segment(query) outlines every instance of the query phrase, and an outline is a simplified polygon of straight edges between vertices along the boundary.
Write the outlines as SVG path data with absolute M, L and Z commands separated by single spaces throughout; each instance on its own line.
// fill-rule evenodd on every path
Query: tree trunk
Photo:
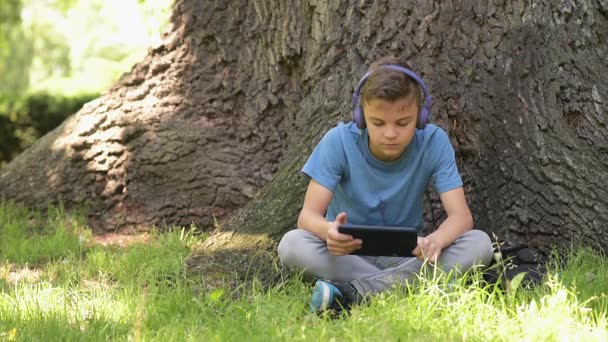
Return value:
M 174 6 L 171 31 L 160 45 L 151 49 L 147 58 L 121 79 L 109 92 L 80 111 L 1 171 L 0 195 L 33 205 L 45 205 L 49 199 L 59 197 L 69 205 L 89 203 L 92 226 L 107 230 L 125 227 L 171 224 L 210 227 L 218 218 L 217 230 L 188 262 L 191 267 L 212 275 L 242 268 L 256 251 L 271 251 L 264 260 L 272 260 L 274 244 L 284 232 L 294 228 L 307 180 L 298 172 L 323 133 L 338 121 L 350 118 L 350 93 L 370 62 L 384 55 L 406 56 L 428 85 L 435 99 L 430 121 L 444 128 L 452 138 L 466 191 L 478 227 L 504 240 L 519 241 L 538 247 L 569 244 L 574 241 L 608 247 L 608 185 L 601 180 L 608 172 L 607 83 L 603 81 L 608 72 L 608 1 L 560 1 L 559 5 L 536 1 L 357 1 L 207 1 L 181 0 Z M 426 216 L 429 230 L 437 226 L 443 218 L 438 196 L 430 191 Z

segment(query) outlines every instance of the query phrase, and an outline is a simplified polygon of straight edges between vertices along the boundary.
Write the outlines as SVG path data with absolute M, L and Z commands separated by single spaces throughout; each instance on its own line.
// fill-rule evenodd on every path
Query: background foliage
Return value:
M 147 49 L 158 41 L 168 24 L 173 0 L 2 0 L 0 4 L 0 166 L 9 161 L 43 135 L 57 126 L 68 116 L 79 110 L 83 104 L 96 97 L 146 55 Z

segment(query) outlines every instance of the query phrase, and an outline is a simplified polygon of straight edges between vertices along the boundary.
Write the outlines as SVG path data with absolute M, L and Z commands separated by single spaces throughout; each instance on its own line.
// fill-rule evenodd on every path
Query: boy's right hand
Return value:
M 362 239 L 354 239 L 351 235 L 339 233 L 338 226 L 347 223 L 347 216 L 345 212 L 341 212 L 343 213 L 338 214 L 335 221 L 331 222 L 331 225 L 327 233 L 326 244 L 327 242 L 327 247 L 331 255 L 347 255 L 361 248 L 362 244 Z

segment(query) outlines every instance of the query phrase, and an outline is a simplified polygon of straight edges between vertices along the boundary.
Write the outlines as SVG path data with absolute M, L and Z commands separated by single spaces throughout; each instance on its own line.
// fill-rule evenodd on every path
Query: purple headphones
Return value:
M 365 129 L 366 127 L 363 109 L 360 102 L 360 93 L 364 84 L 376 68 L 386 68 L 401 71 L 416 81 L 422 89 L 424 97 L 424 101 L 418 114 L 417 129 L 424 129 L 427 123 L 430 112 L 430 109 L 432 102 L 431 96 L 426 86 L 421 78 L 414 72 L 406 68 L 396 65 L 381 65 L 367 72 L 358 83 L 352 96 L 352 102 L 354 107 L 353 112 L 353 119 L 359 129 Z

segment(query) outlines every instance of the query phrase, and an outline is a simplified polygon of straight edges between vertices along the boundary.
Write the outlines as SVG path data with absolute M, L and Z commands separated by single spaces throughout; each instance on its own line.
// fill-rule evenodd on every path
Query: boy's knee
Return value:
M 292 260 L 299 241 L 301 241 L 303 231 L 299 229 L 293 229 L 295 230 L 288 231 L 281 239 L 278 245 L 277 250 L 278 255 L 280 260 L 282 264 L 287 265 L 291 264 L 290 260 Z
M 493 248 L 491 240 L 487 233 L 480 230 L 474 229 L 468 232 L 471 235 L 472 245 L 473 246 L 479 261 L 485 266 L 487 266 L 490 264 L 493 254 Z
M 490 264 L 493 253 L 492 244 L 488 235 L 484 231 L 474 229 L 466 232 L 461 236 L 455 242 L 446 252 L 442 262 L 444 271 L 448 271 L 455 267 L 460 271 L 463 272 L 473 267 L 478 267 L 485 268 Z

